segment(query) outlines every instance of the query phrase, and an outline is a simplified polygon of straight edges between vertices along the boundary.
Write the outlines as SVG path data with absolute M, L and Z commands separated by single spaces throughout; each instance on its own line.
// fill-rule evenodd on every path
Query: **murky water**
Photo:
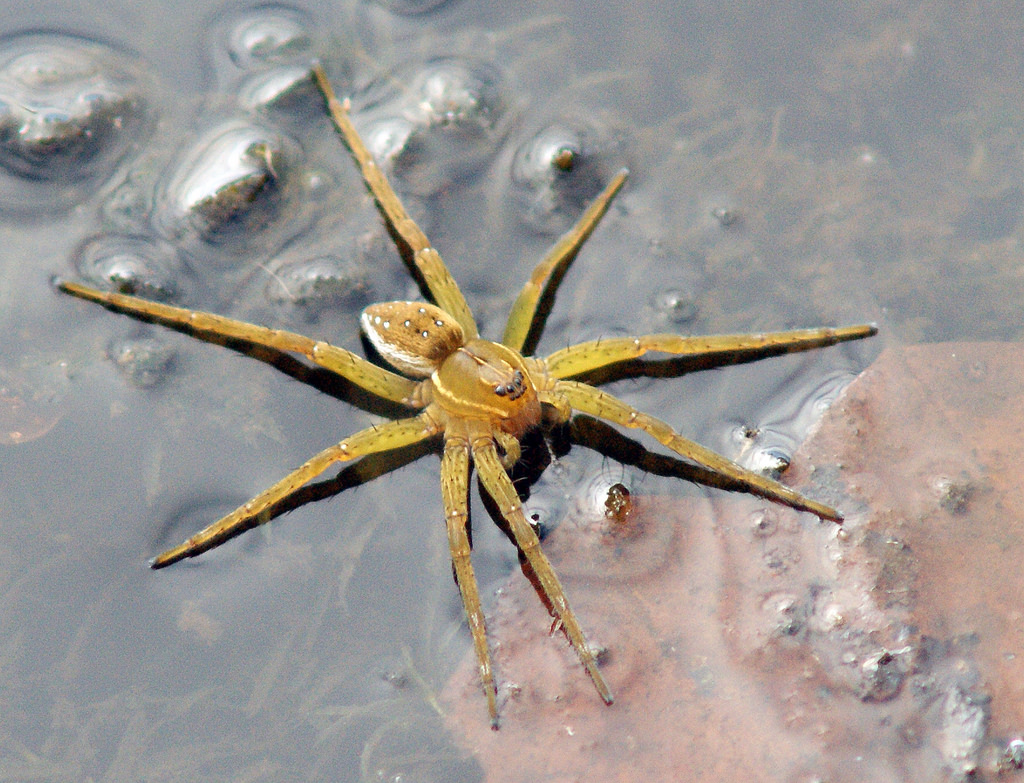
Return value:
M 1015 4 L 772 4 L 771 10 L 696 3 L 381 3 L 265 5 L 212 2 L 193 7 L 0 4 L 0 327 L 0 780 L 476 780 L 479 773 L 445 735 L 435 696 L 470 644 L 447 558 L 434 456 L 284 517 L 192 562 L 154 574 L 145 560 L 266 487 L 316 451 L 375 418 L 298 365 L 275 367 L 57 295 L 49 282 L 57 274 L 311 334 L 358 351 L 357 314 L 369 302 L 415 296 L 414 288 L 301 74 L 312 56 L 323 59 L 342 93 L 352 93 L 357 121 L 460 282 L 486 333 L 496 337 L 515 291 L 557 234 L 619 166 L 632 169 L 626 189 L 565 280 L 538 351 L 608 334 L 744 331 L 877 320 L 881 339 L 673 380 L 619 381 L 611 389 L 713 448 L 758 467 L 783 466 L 829 399 L 887 343 L 1019 337 L 1022 144 L 1020 35 L 1024 17 Z M 534 487 L 532 505 L 554 525 L 604 470 L 636 494 L 696 491 L 575 448 Z M 514 570 L 515 555 L 475 504 L 477 569 L 487 597 Z M 575 156 L 572 178 L 544 178 L 568 152 Z

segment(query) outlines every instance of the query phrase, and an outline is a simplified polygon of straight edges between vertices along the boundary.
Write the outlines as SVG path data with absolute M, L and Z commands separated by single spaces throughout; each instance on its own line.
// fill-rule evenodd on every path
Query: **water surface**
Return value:
M 301 88 L 261 104 L 286 68 L 317 55 L 363 108 L 366 127 L 382 128 L 426 64 L 454 61 L 478 79 L 489 110 L 462 145 L 410 147 L 395 162 L 411 207 L 444 255 L 488 334 L 496 337 L 516 288 L 594 185 L 585 181 L 546 214 L 515 185 L 516 155 L 551 126 L 584 140 L 595 182 L 624 164 L 632 170 L 626 190 L 564 283 L 538 352 L 611 333 L 748 331 L 876 320 L 883 336 L 875 341 L 670 380 L 621 381 L 612 390 L 715 449 L 742 459 L 793 452 L 826 401 L 868 363 L 884 343 L 1019 338 L 1021 289 L 1021 13 L 1014 4 L 774 4 L 771 8 L 699 3 L 480 3 L 454 0 L 419 15 L 411 4 L 247 6 L 241 4 L 4 6 L 1 47 L 19 47 L 40 30 L 70 52 L 82 42 L 100 45 L 101 74 L 124 67 L 121 90 L 137 100 L 118 140 L 59 168 L 5 168 L 0 219 L 0 531 L 0 780 L 476 780 L 480 774 L 444 734 L 435 696 L 470 644 L 446 555 L 435 456 L 278 520 L 195 561 L 154 574 L 145 560 L 255 494 L 315 452 L 376 419 L 261 362 L 59 296 L 51 276 L 109 275 L 119 260 L 90 265 L 90 251 L 141 237 L 153 249 L 152 266 L 129 268 L 154 296 L 313 334 L 360 351 L 355 317 L 365 303 L 416 296 L 336 140 Z M 555 525 L 604 468 L 638 492 L 699 492 L 575 448 L 534 489 L 533 504 Z M 240 133 L 244 141 L 233 181 L 256 192 L 254 216 L 234 221 L 203 199 L 208 150 Z M 516 557 L 475 500 L 477 574 L 487 597 L 516 569 Z M 272 36 L 246 24 L 270 16 Z

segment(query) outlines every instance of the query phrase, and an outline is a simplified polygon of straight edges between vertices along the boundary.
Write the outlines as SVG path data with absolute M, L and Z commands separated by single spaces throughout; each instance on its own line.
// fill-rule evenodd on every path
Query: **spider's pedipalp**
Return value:
M 380 452 L 387 451 L 414 444 L 437 434 L 439 427 L 427 410 L 417 416 L 403 419 L 387 421 L 363 430 L 322 451 L 267 489 L 226 516 L 197 533 L 178 546 L 168 550 L 150 560 L 151 568 L 159 569 L 184 559 L 196 556 L 251 528 L 269 521 L 268 513 L 274 505 L 328 469 L 331 465 Z
M 548 406 L 548 410 L 552 412 L 547 417 L 547 421 L 556 424 L 564 424 L 568 422 L 572 415 L 572 408 L 564 396 L 563 396 L 553 389 L 540 389 L 538 395 L 542 404 Z
M 518 439 L 514 436 L 501 430 L 495 430 L 491 434 L 504 453 L 501 459 L 504 466 L 509 469 L 519 461 L 521 456 L 521 445 Z
M 517 546 L 537 580 L 536 586 L 543 594 L 544 601 L 590 676 L 601 698 L 608 704 L 613 703 L 613 697 L 599 670 L 595 656 L 570 605 L 555 571 L 540 547 L 538 536 L 525 517 L 516 491 L 497 454 L 494 441 L 489 435 L 483 434 L 473 438 L 471 446 L 473 459 L 482 485 L 497 505 L 500 513 L 507 523 Z
M 478 586 L 470 559 L 471 547 L 468 530 L 469 443 L 465 435 L 446 434 L 441 466 L 441 486 L 449 546 L 456 583 L 460 591 L 478 662 L 481 682 L 487 701 L 492 728 L 498 729 L 496 690 L 486 635 L 485 619 L 481 605 Z
M 555 385 L 555 392 L 562 395 L 574 410 L 594 416 L 624 427 L 638 429 L 647 433 L 677 454 L 736 482 L 752 493 L 799 510 L 811 512 L 822 518 L 841 523 L 843 518 L 835 509 L 806 497 L 785 485 L 749 470 L 705 447 L 680 435 L 667 423 L 642 412 L 602 390 L 577 381 L 558 381 Z

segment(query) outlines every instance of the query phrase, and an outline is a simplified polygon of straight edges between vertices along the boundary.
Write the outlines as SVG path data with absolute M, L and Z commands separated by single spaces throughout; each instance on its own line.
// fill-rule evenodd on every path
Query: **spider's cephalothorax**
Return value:
M 432 398 L 449 417 L 481 420 L 489 423 L 492 427 L 517 439 L 541 422 L 540 401 L 523 358 L 516 352 L 498 343 L 476 338 L 454 351 L 431 377 L 430 392 Z
M 319 65 L 312 72 L 335 126 L 361 172 L 367 188 L 432 302 L 388 302 L 367 307 L 360 320 L 369 341 L 398 374 L 341 348 L 305 336 L 63 281 L 57 284 L 65 292 L 141 318 L 179 328 L 201 338 L 237 340 L 299 354 L 386 401 L 406 406 L 413 415 L 367 428 L 331 446 L 234 511 L 150 562 L 155 569 L 202 553 L 268 518 L 271 508 L 334 464 L 442 437 L 441 490 L 454 573 L 465 607 L 492 724 L 497 729 L 497 699 L 480 598 L 470 559 L 468 496 L 470 468 L 474 465 L 483 488 L 493 500 L 522 556 L 524 567 L 606 703 L 613 700 L 580 625 L 523 509 L 506 469 L 520 458 L 519 438 L 542 422 L 542 406 L 551 411 L 551 420 L 566 422 L 574 410 L 647 433 L 677 454 L 719 474 L 753 494 L 839 522 L 838 512 L 762 475 L 750 471 L 684 437 L 663 422 L 578 379 L 594 372 L 656 352 L 700 358 L 768 355 L 814 348 L 875 334 L 874 326 L 823 328 L 761 334 L 690 337 L 668 334 L 605 339 L 569 346 L 543 358 L 522 356 L 529 333 L 542 325 L 538 305 L 568 267 L 626 180 L 625 170 L 616 175 L 578 221 L 541 260 L 514 303 L 500 343 L 481 338 L 468 305 L 437 251 L 410 217 L 350 122 L 347 104 L 337 100 Z
M 479 420 L 517 439 L 541 422 L 541 410 L 537 392 L 531 381 L 524 357 L 504 345 L 480 338 L 466 341 L 460 325 L 439 307 L 421 302 L 397 301 L 371 305 L 364 310 L 361 321 L 364 332 L 378 353 L 397 369 L 415 377 L 430 378 L 418 389 L 420 405 L 434 401 L 448 419 Z

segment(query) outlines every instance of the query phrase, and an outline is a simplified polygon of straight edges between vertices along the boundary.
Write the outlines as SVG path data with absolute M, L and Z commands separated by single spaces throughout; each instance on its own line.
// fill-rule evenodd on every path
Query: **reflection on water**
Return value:
M 100 288 L 139 296 L 158 301 L 181 301 L 180 288 L 187 277 L 184 263 L 176 247 L 169 243 L 160 242 L 149 237 L 102 234 L 86 240 L 75 252 L 74 262 L 78 275 L 85 281 Z
M 0 204 L 6 211 L 39 211 L 58 206 L 67 207 L 109 176 L 140 132 L 148 108 L 141 70 L 125 55 L 98 43 L 62 34 L 11 35 L 0 41 Z
M 1000 14 L 955 3 L 928 6 L 729 6 L 649 2 L 626 4 L 412 2 L 241 4 L 209 1 L 188 10 L 152 5 L 118 18 L 75 6 L 6 8 L 0 42 L 0 326 L 0 588 L 0 779 L 475 780 L 481 773 L 444 734 L 438 691 L 469 644 L 448 564 L 434 461 L 429 457 L 327 502 L 307 506 L 196 561 L 154 575 L 144 560 L 274 481 L 286 470 L 372 417 L 292 379 L 332 392 L 314 374 L 272 367 L 53 295 L 49 280 L 56 274 L 302 331 L 360 351 L 355 315 L 366 303 L 417 295 L 303 78 L 307 59 L 319 56 L 359 110 L 355 123 L 376 141 L 412 211 L 444 254 L 487 331 L 502 324 L 515 287 L 608 172 L 629 164 L 630 184 L 563 283 L 540 351 L 599 335 L 668 331 L 750 331 L 877 319 L 889 340 L 1016 338 L 1019 333 L 1023 77 L 1012 6 Z M 855 346 L 680 379 L 621 381 L 611 389 L 721 452 L 783 467 L 820 413 L 815 403 L 867 364 L 873 347 Z M 559 456 L 532 491 L 531 508 L 545 527 L 604 508 L 609 493 L 678 492 L 673 474 L 655 459 L 627 468 L 576 447 Z M 486 603 L 517 563 L 482 508 L 475 508 L 474 552 Z M 782 625 L 800 621 L 781 597 L 764 611 Z M 895 668 L 879 659 L 873 679 L 882 694 Z

